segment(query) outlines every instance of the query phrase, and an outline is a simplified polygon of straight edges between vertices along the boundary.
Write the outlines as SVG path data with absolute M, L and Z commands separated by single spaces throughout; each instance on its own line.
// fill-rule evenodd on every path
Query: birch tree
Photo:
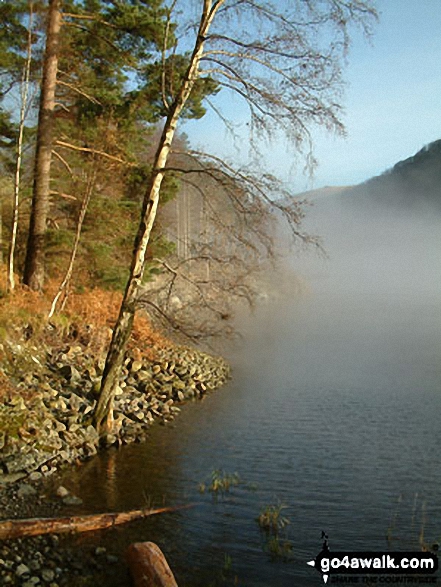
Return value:
M 32 0 L 29 3 L 29 17 L 27 41 L 26 59 L 23 68 L 23 72 L 20 95 L 20 116 L 16 152 L 16 165 L 14 181 L 14 190 L 13 213 L 8 261 L 8 268 L 7 272 L 8 278 L 8 290 L 13 291 L 15 287 L 14 262 L 16 244 L 18 227 L 20 195 L 20 185 L 23 149 L 23 142 L 28 105 L 29 90 L 30 84 L 30 74 L 32 58 L 32 41 L 33 13 L 34 9 Z
M 258 139 L 284 133 L 298 150 L 304 148 L 308 157 L 312 152 L 311 128 L 317 125 L 339 132 L 344 132 L 340 116 L 340 104 L 342 81 L 342 64 L 349 46 L 350 27 L 355 23 L 367 31 L 376 14 L 371 0 L 281 0 L 277 3 L 261 0 L 196 0 L 190 7 L 200 14 L 195 26 L 188 25 L 182 30 L 185 46 L 192 46 L 187 69 L 177 85 L 168 83 L 165 67 L 160 97 L 166 114 L 151 173 L 145 192 L 139 227 L 135 241 L 130 274 L 108 352 L 102 380 L 100 396 L 95 414 L 95 423 L 101 434 L 111 429 L 113 400 L 133 322 L 141 287 L 147 248 L 157 212 L 161 189 L 179 120 L 198 80 L 213 79 L 227 92 L 232 92 L 244 101 L 249 111 L 250 140 L 257 150 Z M 268 192 L 268 174 L 253 175 L 243 173 L 245 191 L 256 201 L 275 206 L 287 219 L 296 238 L 304 238 L 298 224 L 301 218 L 298 207 L 289 200 L 277 201 L 277 182 L 270 181 L 272 193 Z M 222 163 L 223 172 L 235 175 L 234 166 Z M 210 157 L 200 154 L 200 161 L 209 161 Z M 171 8 L 179 7 L 179 2 L 173 1 Z M 187 1 L 184 6 L 187 13 L 191 12 Z

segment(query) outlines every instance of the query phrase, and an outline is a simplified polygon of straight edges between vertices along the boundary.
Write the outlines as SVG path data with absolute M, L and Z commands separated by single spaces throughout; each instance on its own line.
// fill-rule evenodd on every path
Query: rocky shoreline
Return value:
M 177 346 L 162 347 L 154 350 L 154 359 L 147 359 L 135 350 L 128 354 L 120 380 L 114 406 L 115 426 L 113 432 L 100 439 L 92 425 L 92 415 L 97 401 L 104 361 L 79 343 L 56 349 L 44 349 L 44 354 L 18 346 L 8 349 L 10 358 L 15 352 L 17 361 L 35 367 L 27 370 L 17 383 L 15 392 L 0 404 L 0 519 L 68 515 L 73 506 L 75 512 L 81 501 L 62 487 L 57 487 L 56 474 L 60 466 L 89 458 L 102 448 L 121 445 L 142 440 L 154 422 L 166 424 L 174 419 L 180 411 L 179 405 L 198 398 L 224 384 L 230 375 L 229 365 L 222 359 L 190 348 Z M 0 584 L 5 585 L 29 587 L 38 585 L 56 587 L 105 583 L 105 577 L 119 561 L 119 553 L 111 553 L 98 546 L 72 549 L 67 541 L 54 535 L 5 541 L 0 544 Z
M 151 424 L 158 419 L 165 423 L 172 421 L 180 410 L 178 404 L 199 397 L 225 383 L 229 376 L 229 367 L 223 359 L 184 347 L 158 348 L 153 361 L 128 355 L 125 363 L 116 394 L 114 406 L 114 431 L 100 440 L 92 423 L 92 416 L 97 400 L 103 365 L 101 359 L 93 365 L 81 346 L 77 344 L 52 353 L 47 360 L 46 368 L 26 375 L 18 386 L 24 393 L 15 395 L 0 406 L 0 484 L 17 481 L 35 472 L 47 475 L 56 471 L 59 465 L 90 457 L 98 451 L 100 445 L 110 446 L 130 443 L 142 439 Z

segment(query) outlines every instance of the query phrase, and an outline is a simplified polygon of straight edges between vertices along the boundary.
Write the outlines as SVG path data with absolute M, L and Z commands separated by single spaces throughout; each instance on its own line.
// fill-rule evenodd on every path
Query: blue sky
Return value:
M 335 137 L 321 130 L 315 133 L 315 153 L 320 162 L 312 184 L 302 173 L 302 161 L 294 165 L 294 155 L 288 151 L 284 142 L 274 145 L 266 151 L 266 164 L 269 170 L 276 173 L 296 192 L 312 187 L 316 188 L 328 185 L 349 185 L 358 183 L 382 172 L 401 160 L 412 155 L 426 144 L 441 138 L 441 0 L 377 0 L 380 17 L 370 44 L 359 34 L 355 35 L 344 77 L 347 83 L 343 104 L 345 108 L 344 120 L 347 130 L 347 138 Z M 215 154 L 235 153 L 230 140 L 215 117 L 207 116 L 204 120 L 185 125 L 192 142 Z M 231 111 L 243 112 L 239 104 L 231 103 Z

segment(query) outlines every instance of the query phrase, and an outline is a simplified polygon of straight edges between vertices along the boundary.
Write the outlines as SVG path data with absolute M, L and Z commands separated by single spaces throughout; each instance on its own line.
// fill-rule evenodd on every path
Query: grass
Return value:
M 288 507 L 280 503 L 275 504 L 271 504 L 263 508 L 260 514 L 256 520 L 260 528 L 265 534 L 266 539 L 263 546 L 264 550 L 268 552 L 273 559 L 278 558 L 286 560 L 292 555 L 293 546 L 291 541 L 287 539 L 286 533 L 287 527 L 291 524 L 290 519 L 282 512 Z M 285 536 L 280 536 L 282 532 Z
M 269 533 L 277 534 L 281 530 L 287 527 L 290 523 L 290 519 L 282 514 L 283 510 L 287 507 L 280 503 L 276 505 L 269 505 L 264 508 L 257 519 L 259 525 L 261 529 Z
M 199 484 L 199 489 L 200 493 L 204 493 L 208 491 L 216 495 L 227 493 L 229 492 L 231 487 L 239 485 L 240 481 L 240 476 L 236 473 L 231 474 L 226 472 L 221 469 L 217 469 L 212 471 L 211 475 L 211 479 L 209 483 L 203 482 Z
M 293 547 L 292 543 L 288 540 L 283 540 L 278 536 L 272 536 L 267 542 L 266 547 L 270 555 L 274 558 L 280 558 L 287 559 L 292 553 Z

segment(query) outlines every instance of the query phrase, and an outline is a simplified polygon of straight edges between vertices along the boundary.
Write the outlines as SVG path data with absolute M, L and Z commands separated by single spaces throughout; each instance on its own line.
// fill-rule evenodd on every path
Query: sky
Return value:
M 265 151 L 265 163 L 270 171 L 277 174 L 295 192 L 331 185 L 351 185 L 359 183 L 383 172 L 399 161 L 413 155 L 425 145 L 441 138 L 441 0 L 377 0 L 380 17 L 371 40 L 367 42 L 361 33 L 355 33 L 344 76 L 347 85 L 343 101 L 344 111 L 343 121 L 348 132 L 345 138 L 337 137 L 322 130 L 314 133 L 315 154 L 320 162 L 312 180 L 302 172 L 303 166 L 287 148 L 285 142 L 276 143 Z M 231 155 L 235 154 L 231 141 L 214 115 L 186 125 L 184 129 L 193 143 L 212 153 Z M 230 113 L 244 112 L 238 105 L 231 102 Z

